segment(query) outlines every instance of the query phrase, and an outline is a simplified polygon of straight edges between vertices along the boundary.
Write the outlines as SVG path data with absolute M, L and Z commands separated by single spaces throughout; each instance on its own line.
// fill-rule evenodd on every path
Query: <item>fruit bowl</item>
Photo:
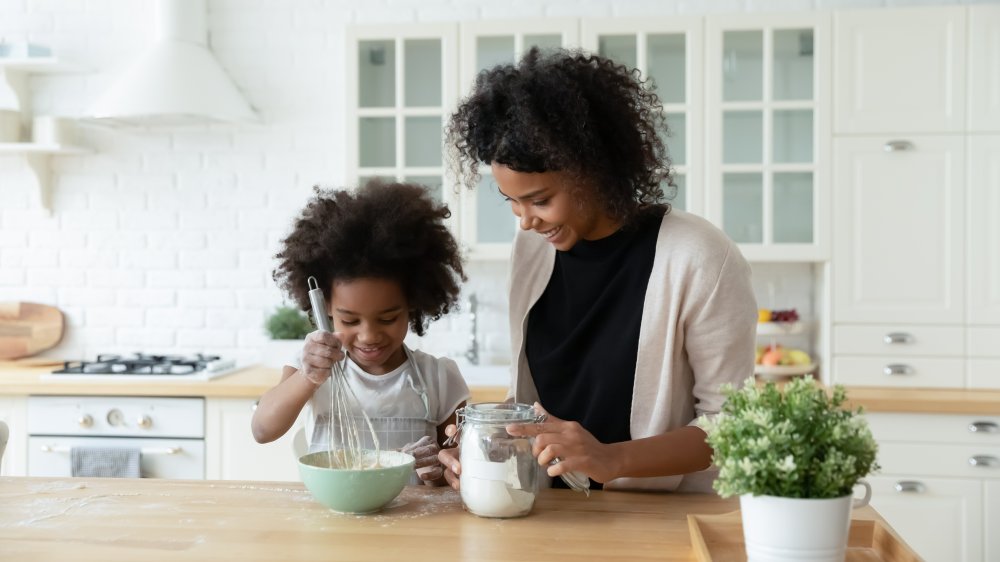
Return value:
M 300 457 L 298 464 L 300 477 L 317 501 L 335 511 L 356 514 L 371 513 L 377 511 L 393 500 L 408 482 L 414 469 L 415 460 L 411 455 L 395 451 L 381 450 L 378 455 L 378 467 L 361 469 L 330 468 L 328 451 L 315 452 Z M 374 465 L 375 450 L 363 450 L 364 458 L 372 461 L 363 464 Z M 338 456 L 337 451 L 334 455 L 335 460 Z
M 755 365 L 754 373 L 760 378 L 767 380 L 772 380 L 787 377 L 803 375 L 812 373 L 817 369 L 817 364 L 799 365 L 758 365 Z
M 757 336 L 769 336 L 792 335 L 801 334 L 806 331 L 804 323 L 800 322 L 765 322 L 757 324 Z

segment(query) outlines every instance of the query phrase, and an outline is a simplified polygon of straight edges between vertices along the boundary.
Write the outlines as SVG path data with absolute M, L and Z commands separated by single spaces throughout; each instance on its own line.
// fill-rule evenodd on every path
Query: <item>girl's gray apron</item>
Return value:
M 381 450 L 397 450 L 406 445 L 417 441 L 425 435 L 437 440 L 437 429 L 431 415 L 426 387 L 420 367 L 407 346 L 402 345 L 411 368 L 407 377 L 411 387 L 420 398 L 424 407 L 424 416 L 408 418 L 392 417 L 369 417 L 380 442 Z M 310 443 L 309 452 L 326 451 L 329 447 L 329 414 L 316 418 Z M 354 416 L 362 448 L 374 448 L 370 432 L 362 416 Z M 409 484 L 420 484 L 421 481 L 414 470 Z

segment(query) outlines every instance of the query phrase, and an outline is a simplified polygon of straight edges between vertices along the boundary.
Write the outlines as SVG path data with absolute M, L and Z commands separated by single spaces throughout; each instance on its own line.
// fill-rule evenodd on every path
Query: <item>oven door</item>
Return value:
M 205 479 L 205 460 L 204 439 L 179 439 L 157 438 L 153 439 L 109 437 L 30 436 L 29 440 L 28 463 L 28 475 L 42 477 L 71 477 L 71 459 L 70 450 L 74 447 L 136 447 L 141 449 L 140 464 L 141 478 L 189 479 Z

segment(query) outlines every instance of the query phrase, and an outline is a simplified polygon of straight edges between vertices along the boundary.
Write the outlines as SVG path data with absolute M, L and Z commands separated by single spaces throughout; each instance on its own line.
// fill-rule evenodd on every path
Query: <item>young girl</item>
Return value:
M 435 203 L 421 186 L 373 181 L 355 191 L 321 191 L 308 203 L 276 257 L 280 261 L 272 277 L 305 311 L 310 308 L 307 279 L 315 277 L 323 291 L 334 333 L 315 331 L 307 336 L 296 364 L 284 366 L 281 382 L 262 397 L 251 421 L 254 438 L 261 443 L 273 441 L 289 430 L 306 404 L 310 452 L 329 449 L 331 367 L 347 355 L 345 372 L 350 386 L 371 421 L 383 449 L 400 449 L 415 456 L 418 477 L 428 484 L 442 484 L 442 468 L 436 457 L 445 438 L 444 427 L 455 422 L 455 411 L 469 399 L 469 391 L 454 361 L 409 349 L 404 343 L 408 327 L 421 336 L 428 322 L 438 319 L 455 305 L 465 278 L 458 245 L 442 221 L 450 215 L 446 206 Z M 372 447 L 368 426 L 362 421 L 357 423 L 363 447 Z

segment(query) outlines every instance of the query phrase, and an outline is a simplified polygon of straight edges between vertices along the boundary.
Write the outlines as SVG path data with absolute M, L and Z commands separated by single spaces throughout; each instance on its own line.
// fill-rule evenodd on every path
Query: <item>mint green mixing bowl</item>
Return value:
M 329 468 L 328 453 L 324 451 L 307 454 L 299 458 L 299 472 L 301 479 L 316 500 L 333 510 L 345 513 L 363 514 L 377 511 L 393 500 L 408 482 L 414 469 L 415 460 L 411 455 L 395 451 L 382 450 L 379 454 L 379 468 L 356 470 Z M 362 453 L 368 458 L 374 458 L 375 450 L 366 450 Z

